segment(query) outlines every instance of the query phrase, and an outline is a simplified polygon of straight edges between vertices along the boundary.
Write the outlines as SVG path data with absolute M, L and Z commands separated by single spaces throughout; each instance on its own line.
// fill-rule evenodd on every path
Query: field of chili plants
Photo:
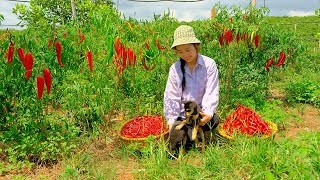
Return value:
M 279 27 L 271 18 L 266 17 L 267 8 L 256 9 L 249 6 L 243 9 L 236 6 L 230 8 L 217 4 L 217 17 L 210 19 L 187 22 L 179 22 L 167 12 L 148 21 L 122 17 L 114 7 L 98 9 L 93 13 L 89 13 L 85 23 L 79 23 L 72 21 L 57 25 L 49 22 L 30 26 L 23 30 L 2 30 L 0 36 L 0 55 L 1 59 L 0 72 L 0 156 L 0 173 L 3 177 L 36 179 L 41 178 L 67 179 L 71 178 L 88 179 L 235 179 L 319 179 L 320 165 L 320 134 L 317 128 L 304 130 L 290 139 L 286 136 L 291 124 L 302 124 L 306 107 L 313 108 L 314 126 L 319 125 L 320 83 L 319 73 L 320 69 L 319 49 L 314 48 L 315 43 L 304 40 L 297 31 Z M 139 116 L 163 114 L 163 95 L 170 65 L 178 59 L 174 51 L 170 50 L 173 39 L 173 31 L 181 24 L 191 25 L 202 42 L 200 52 L 214 59 L 218 65 L 220 82 L 220 100 L 217 112 L 223 122 L 241 104 L 255 111 L 264 121 L 276 123 L 279 130 L 275 137 L 263 139 L 240 135 L 235 141 L 229 141 L 219 136 L 216 144 L 209 145 L 204 153 L 193 149 L 178 160 L 168 156 L 165 140 L 155 141 L 150 137 L 142 149 L 136 144 L 124 144 L 119 138 L 116 133 L 124 122 Z M 39 167 L 50 169 L 43 173 L 36 171 Z M 305 20 L 297 18 L 301 23 Z

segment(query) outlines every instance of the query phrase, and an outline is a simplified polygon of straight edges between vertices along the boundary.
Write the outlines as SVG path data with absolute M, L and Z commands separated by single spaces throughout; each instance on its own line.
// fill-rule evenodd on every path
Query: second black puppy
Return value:
M 197 103 L 193 101 L 185 101 L 184 104 L 184 112 L 186 119 L 181 122 L 180 124 L 175 127 L 176 130 L 180 130 L 181 128 L 187 124 L 188 124 L 192 123 L 192 127 L 193 127 L 192 131 L 192 135 L 191 140 L 195 141 L 196 146 L 199 147 L 199 142 L 197 137 L 197 133 L 199 132 L 202 140 L 202 151 L 204 151 L 205 146 L 205 142 L 204 133 L 202 129 L 199 124 L 201 119 L 200 115 L 201 109 Z

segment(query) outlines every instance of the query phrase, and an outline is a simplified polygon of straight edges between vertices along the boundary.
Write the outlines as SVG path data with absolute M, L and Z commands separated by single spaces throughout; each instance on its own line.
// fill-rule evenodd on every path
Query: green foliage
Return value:
M 320 107 L 320 81 L 316 82 L 312 81 L 302 81 L 304 82 L 300 82 L 288 84 L 286 88 L 285 87 L 286 93 L 286 95 L 289 102 L 294 103 L 300 102 L 303 103 L 307 103 L 317 106 L 315 107 Z
M 69 0 L 30 0 L 30 6 L 26 6 L 25 4 L 16 4 L 15 9 L 14 7 L 13 12 L 17 15 L 19 20 L 21 20 L 22 25 L 26 25 L 30 27 L 34 27 L 43 28 L 47 26 L 55 27 L 57 25 L 65 24 L 74 20 L 72 15 L 71 4 Z M 84 24 L 91 20 L 91 15 L 96 11 L 100 11 L 107 8 L 112 9 L 115 4 L 110 0 L 85 0 L 81 1 L 75 1 L 76 9 L 76 21 L 80 24 Z
M 3 20 L 4 22 L 4 15 L 0 14 L 0 26 L 2 22 Z

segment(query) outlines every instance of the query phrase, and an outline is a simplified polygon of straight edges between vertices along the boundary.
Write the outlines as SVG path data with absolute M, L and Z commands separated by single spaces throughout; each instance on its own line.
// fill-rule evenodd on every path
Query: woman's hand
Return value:
M 202 117 L 202 118 L 199 124 L 201 126 L 203 126 L 212 119 L 213 116 L 211 115 L 206 114 L 202 112 L 200 112 L 200 114 Z

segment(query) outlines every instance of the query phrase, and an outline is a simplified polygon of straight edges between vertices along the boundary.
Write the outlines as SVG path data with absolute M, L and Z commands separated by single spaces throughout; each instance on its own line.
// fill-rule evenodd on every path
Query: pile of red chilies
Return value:
M 272 130 L 271 129 L 267 123 L 261 119 L 261 117 L 257 115 L 254 111 L 249 108 L 242 105 L 238 104 L 238 108 L 226 118 L 226 120 L 222 127 L 228 135 L 232 135 L 234 133 L 240 134 L 259 135 L 257 134 L 264 135 L 271 135 Z
M 138 116 L 133 119 L 129 121 L 122 127 L 121 131 L 121 135 L 128 138 L 145 138 L 151 135 L 157 136 L 166 131 L 166 128 L 162 119 L 160 115 L 156 115 L 154 116 Z

